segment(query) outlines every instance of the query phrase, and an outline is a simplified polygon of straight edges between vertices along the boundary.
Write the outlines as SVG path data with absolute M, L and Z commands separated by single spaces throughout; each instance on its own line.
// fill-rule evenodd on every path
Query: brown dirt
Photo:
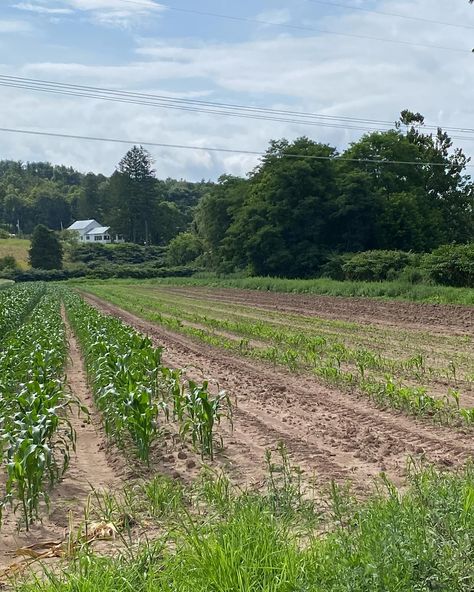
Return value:
M 275 446 L 278 441 L 284 441 L 294 460 L 309 474 L 314 475 L 319 483 L 350 480 L 357 491 L 366 492 L 371 483 L 371 478 L 384 470 L 396 483 L 401 484 L 406 473 L 407 457 L 423 458 L 443 466 L 453 466 L 461 463 L 474 454 L 474 441 L 470 435 L 378 408 L 362 397 L 323 386 L 315 378 L 305 375 L 298 375 L 210 347 L 159 327 L 94 296 L 88 295 L 87 300 L 105 313 L 114 315 L 148 335 L 158 344 L 165 347 L 164 362 L 173 367 L 187 367 L 189 376 L 196 378 L 212 378 L 237 401 L 233 433 L 224 427 L 225 455 L 227 466 L 237 481 L 248 483 L 259 481 L 263 474 L 263 457 L 266 448 Z
M 474 334 L 474 307 L 451 305 L 444 305 L 398 301 L 384 301 L 367 298 L 351 298 L 282 293 L 252 290 L 222 289 L 209 290 L 205 288 L 189 287 L 181 288 L 160 286 L 160 289 L 191 297 L 194 292 L 199 299 L 206 298 L 215 301 L 249 305 L 264 309 L 289 312 L 325 318 L 380 325 L 402 326 L 433 331 L 437 333 L 460 334 Z
M 87 499 L 93 488 L 99 491 L 109 489 L 121 482 L 117 473 L 120 469 L 120 460 L 113 462 L 106 452 L 105 442 L 98 419 L 92 415 L 89 423 L 83 413 L 79 418 L 76 412 L 70 419 L 77 434 L 76 454 L 72 456 L 70 465 L 63 480 L 55 487 L 51 497 L 50 512 L 45 507 L 42 523 L 33 525 L 30 532 L 17 532 L 18 516 L 9 510 L 1 529 L 0 546 L 0 571 L 19 560 L 14 555 L 15 550 L 21 547 L 45 541 L 62 541 L 68 529 L 70 519 L 75 526 L 84 520 L 84 511 Z M 92 410 L 92 401 L 77 341 L 68 326 L 69 351 L 70 355 L 67 367 L 67 383 L 72 393 L 80 400 L 83 405 Z

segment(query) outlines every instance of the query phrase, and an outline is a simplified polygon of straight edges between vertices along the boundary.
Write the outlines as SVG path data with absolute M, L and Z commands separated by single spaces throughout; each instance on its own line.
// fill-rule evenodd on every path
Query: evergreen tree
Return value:
M 41 224 L 35 227 L 32 237 L 29 253 L 29 257 L 30 263 L 33 268 L 50 270 L 62 268 L 63 249 L 57 234 L 49 229 L 45 226 Z

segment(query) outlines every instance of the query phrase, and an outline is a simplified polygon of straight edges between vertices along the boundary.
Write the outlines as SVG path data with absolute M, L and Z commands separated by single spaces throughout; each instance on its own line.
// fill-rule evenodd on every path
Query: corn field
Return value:
M 61 310 L 63 304 L 70 324 L 80 343 L 95 405 L 101 416 L 106 435 L 124 450 L 131 450 L 138 459 L 149 465 L 153 446 L 158 445 L 163 427 L 170 422 L 177 421 L 176 434 L 184 440 L 188 440 L 203 457 L 214 457 L 215 445 L 223 442 L 216 434 L 216 427 L 222 416 L 231 417 L 230 399 L 223 393 L 211 395 L 207 382 L 200 384 L 184 380 L 181 371 L 166 369 L 161 360 L 162 349 L 154 346 L 149 338 L 142 335 L 115 318 L 105 316 L 87 304 L 77 295 L 66 289 L 45 287 L 42 283 L 8 288 L 0 293 L 0 463 L 4 473 L 0 493 L 0 527 L 7 509 L 18 514 L 27 530 L 41 515 L 43 507 L 48 507 L 52 489 L 63 477 L 74 455 L 76 443 L 76 433 L 71 423 L 72 413 L 89 413 L 69 389 L 65 375 L 68 350 L 66 327 Z M 177 403 L 176 388 L 183 402 Z

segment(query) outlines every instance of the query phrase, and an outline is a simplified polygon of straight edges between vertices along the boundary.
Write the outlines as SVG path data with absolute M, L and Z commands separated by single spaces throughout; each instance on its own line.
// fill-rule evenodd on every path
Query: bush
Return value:
M 448 245 L 442 246 L 423 258 L 422 265 L 424 269 L 430 278 L 437 283 L 457 287 L 466 287 L 470 288 L 474 287 L 474 243 L 470 243 L 463 245 Z
M 169 265 L 186 265 L 195 261 L 203 252 L 203 245 L 201 240 L 194 234 L 190 232 L 185 232 L 178 235 L 169 243 L 167 253 L 167 261 Z
M 157 246 L 145 246 L 133 244 L 111 244 L 113 245 L 94 244 L 90 245 L 87 244 L 70 247 L 69 256 L 71 262 L 83 263 L 92 268 L 101 265 L 110 263 L 118 265 L 132 265 L 148 263 L 154 263 L 163 266 L 165 258 L 165 248 Z
M 411 266 L 415 266 L 421 257 L 415 254 L 401 251 L 389 251 L 379 250 L 362 252 L 352 256 L 342 267 L 344 274 L 344 279 L 363 281 L 374 281 L 395 280 L 406 267 Z
M 329 256 L 326 262 L 320 269 L 319 277 L 323 277 L 341 281 L 347 278 L 344 271 L 344 266 L 354 255 L 351 253 L 337 253 Z
M 193 266 L 163 267 L 155 267 L 148 265 L 109 265 L 92 269 L 82 266 L 61 270 L 47 270 L 31 269 L 27 271 L 15 270 L 9 270 L 1 273 L 3 278 L 13 280 L 17 282 L 40 281 L 60 281 L 79 278 L 104 279 L 119 278 L 148 279 L 170 277 L 188 277 L 193 275 L 197 271 L 203 271 Z
M 3 256 L 5 257 L 0 258 L 0 272 L 12 270 L 19 269 L 18 263 L 16 261 L 15 257 L 10 255 Z

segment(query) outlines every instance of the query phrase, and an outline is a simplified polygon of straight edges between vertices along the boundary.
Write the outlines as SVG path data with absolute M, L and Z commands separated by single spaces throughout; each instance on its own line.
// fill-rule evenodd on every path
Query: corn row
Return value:
M 71 451 L 75 444 L 75 434 L 66 414 L 73 401 L 65 392 L 63 377 L 67 351 L 65 331 L 61 316 L 59 299 L 56 293 L 48 291 L 41 299 L 28 320 L 15 334 L 10 335 L 4 343 L 0 356 L 0 459 L 7 472 L 7 479 L 1 503 L 1 511 L 8 502 L 16 509 L 20 506 L 26 528 L 38 517 L 41 501 L 49 502 L 48 490 L 61 478 L 68 465 Z
M 33 308 L 45 291 L 44 285 L 39 284 L 25 286 L 15 286 L 0 291 L 0 339 L 2 339 L 11 331 L 18 328 L 22 321 Z
M 66 291 L 64 296 L 68 317 L 82 347 L 89 376 L 94 392 L 96 405 L 103 416 L 106 433 L 119 445 L 125 448 L 129 441 L 133 441 L 138 457 L 149 464 L 151 447 L 158 438 L 160 431 L 160 415 L 164 421 L 175 420 L 178 424 L 179 432 L 184 440 L 189 435 L 193 444 L 202 454 L 213 458 L 214 450 L 215 427 L 222 416 L 231 417 L 229 398 L 223 392 L 213 396 L 209 391 L 207 381 L 200 385 L 190 381 L 182 382 L 182 372 L 164 367 L 161 360 L 162 348 L 155 348 L 150 339 L 140 334 L 114 317 L 106 316 L 87 304 L 78 296 Z

